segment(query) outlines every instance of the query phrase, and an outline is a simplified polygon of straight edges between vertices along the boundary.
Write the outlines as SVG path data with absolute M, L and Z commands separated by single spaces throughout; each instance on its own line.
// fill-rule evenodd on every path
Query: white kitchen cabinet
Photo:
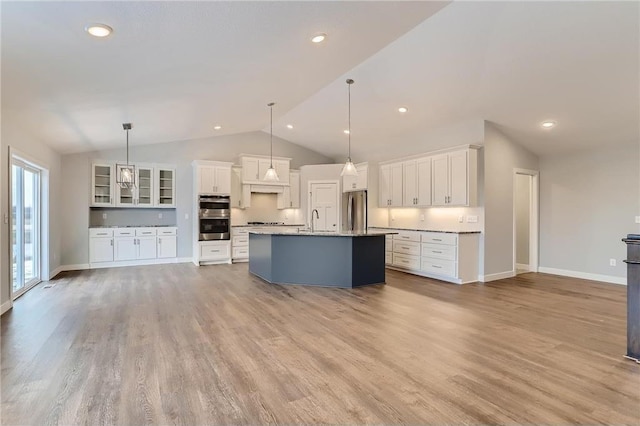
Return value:
M 403 206 L 408 207 L 423 207 L 431 205 L 431 157 L 410 160 L 403 162 Z
M 230 263 L 231 259 L 230 247 L 231 247 L 230 241 L 199 241 L 199 262 L 226 263 Z
M 176 167 L 156 165 L 154 170 L 155 186 L 155 207 L 176 207 Z
M 473 149 L 466 149 L 438 155 L 432 158 L 432 206 L 472 206 L 476 204 L 477 196 L 477 150 Z
M 368 163 L 361 163 L 356 165 L 357 176 L 342 176 L 343 192 L 349 192 L 363 190 L 368 190 Z
M 299 171 L 289 172 L 289 179 L 290 187 L 283 187 L 283 192 L 277 195 L 277 209 L 300 208 L 300 175 Z
M 379 207 L 399 207 L 403 205 L 403 163 L 392 163 L 380 166 L 379 179 Z
M 114 261 L 122 261 L 135 260 L 137 257 L 137 252 L 136 239 L 133 235 L 132 237 L 114 237 Z
M 198 194 L 206 194 L 227 195 L 231 195 L 231 163 L 200 161 L 196 161 L 194 164 L 196 168 L 196 186 L 198 189 Z
M 246 185 L 242 184 L 242 167 L 232 167 L 231 184 L 231 207 L 243 209 L 247 208 L 251 206 L 251 196 L 250 185 Z
M 135 192 L 135 199 L 134 204 L 138 207 L 153 207 L 155 204 L 154 197 L 155 199 L 155 192 L 154 167 L 151 165 L 136 165 L 136 176 L 137 176 Z
M 265 184 L 264 177 L 271 164 L 273 165 L 279 178 L 279 182 L 268 182 L 269 185 L 288 185 L 290 177 L 290 158 L 277 157 L 273 157 L 273 162 L 269 156 L 259 156 L 241 155 L 240 160 L 242 167 L 242 184 Z
M 177 238 L 174 234 L 173 236 L 157 236 L 157 258 L 173 258 L 177 256 Z
M 116 200 L 115 205 L 118 207 L 135 207 L 136 193 L 134 187 L 130 188 L 128 187 L 122 188 L 119 184 L 115 183 L 116 195 Z M 121 165 L 116 165 L 115 172 L 118 177 L 120 174 L 122 169 L 127 166 Z M 137 176 L 136 178 L 136 184 L 137 182 Z
M 90 263 L 94 263 L 113 262 L 114 258 L 113 235 L 113 229 L 94 228 L 90 229 L 89 248 L 89 259 Z
M 157 240 L 156 236 L 147 236 L 143 237 L 137 237 L 136 240 L 137 249 L 136 252 L 136 259 L 153 259 L 157 257 L 156 244 L 157 246 Z
M 115 179 L 114 170 L 114 165 L 110 164 L 94 163 L 91 168 L 92 174 L 91 199 L 90 205 L 94 207 L 111 207 L 115 205 L 114 194 L 114 183 Z

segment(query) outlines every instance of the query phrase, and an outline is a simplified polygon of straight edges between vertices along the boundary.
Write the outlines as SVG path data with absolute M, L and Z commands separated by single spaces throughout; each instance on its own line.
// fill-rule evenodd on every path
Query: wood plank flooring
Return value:
M 527 274 L 493 283 L 458 286 L 387 270 L 387 285 L 350 290 L 270 285 L 248 274 L 246 264 L 203 267 L 181 264 L 95 270 L 61 274 L 48 290 L 41 284 L 19 299 L 1 321 L 1 415 L 3 424 L 122 424 L 374 424 L 640 424 L 640 365 L 622 358 L 626 348 L 625 287 L 541 274 Z

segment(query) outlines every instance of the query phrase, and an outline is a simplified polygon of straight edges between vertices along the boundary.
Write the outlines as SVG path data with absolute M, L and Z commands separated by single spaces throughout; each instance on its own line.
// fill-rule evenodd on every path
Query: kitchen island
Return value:
M 301 232 L 293 234 L 275 231 L 259 231 L 249 233 L 249 272 L 270 283 L 349 288 L 375 284 L 383 284 L 385 280 L 385 235 L 393 232 L 349 232 L 339 233 L 317 232 Z

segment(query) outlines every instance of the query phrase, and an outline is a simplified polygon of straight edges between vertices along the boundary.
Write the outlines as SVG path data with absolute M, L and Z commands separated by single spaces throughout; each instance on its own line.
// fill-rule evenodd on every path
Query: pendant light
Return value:
M 270 166 L 267 170 L 264 177 L 264 181 L 276 182 L 280 180 L 275 169 L 273 166 L 273 105 L 276 104 L 272 102 L 266 105 L 270 108 Z
M 125 189 L 132 189 L 136 186 L 135 171 L 135 166 L 130 164 L 129 163 L 129 131 L 132 127 L 132 123 L 123 123 L 123 128 L 126 132 L 126 165 L 118 164 L 117 165 L 116 183 L 122 188 Z
M 348 131 L 346 132 L 348 135 L 348 157 L 346 162 L 341 173 L 341 176 L 357 176 L 358 174 L 357 170 L 351 159 L 351 103 L 350 88 L 354 81 L 353 79 L 347 79 L 346 82 L 348 85 Z

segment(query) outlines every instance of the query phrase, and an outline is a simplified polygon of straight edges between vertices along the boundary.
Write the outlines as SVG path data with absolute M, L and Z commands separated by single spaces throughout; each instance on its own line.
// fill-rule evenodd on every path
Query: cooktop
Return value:
M 255 221 L 250 222 L 252 221 L 246 223 L 249 225 L 284 225 L 284 222 L 269 222 Z

